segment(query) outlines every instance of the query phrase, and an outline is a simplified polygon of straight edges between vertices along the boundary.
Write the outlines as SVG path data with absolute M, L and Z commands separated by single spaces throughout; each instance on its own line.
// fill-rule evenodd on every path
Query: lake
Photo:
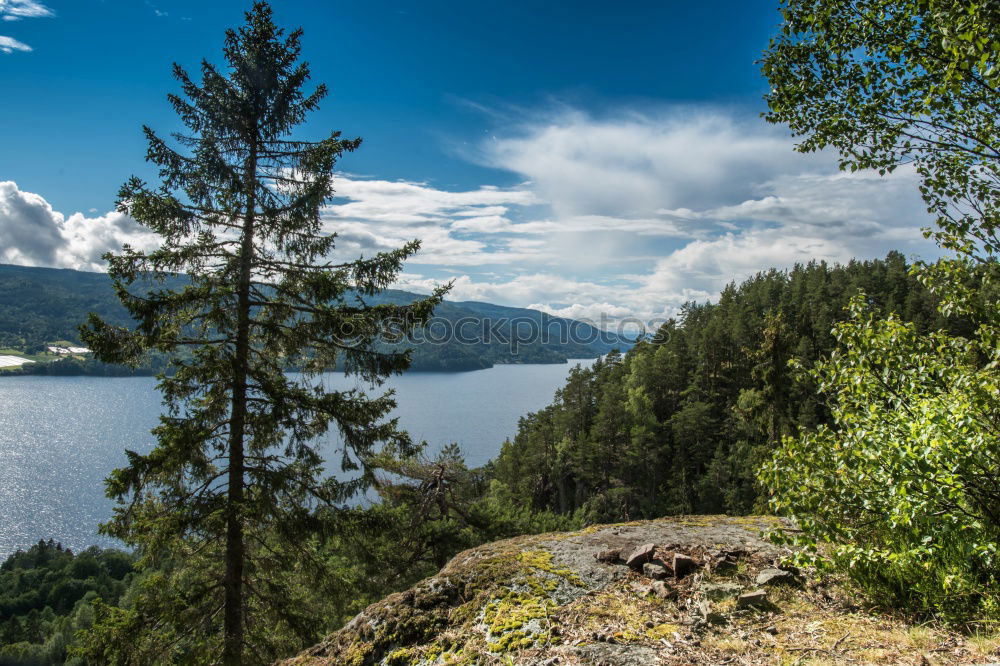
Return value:
M 112 469 L 125 463 L 124 449 L 148 452 L 153 442 L 149 430 L 155 425 L 162 406 L 153 378 L 53 377 L 29 376 L 0 378 L 0 561 L 17 549 L 51 537 L 76 550 L 95 544 L 109 547 L 120 543 L 96 534 L 97 525 L 111 517 L 113 502 L 105 497 L 103 480 Z M 395 389 L 398 406 L 394 414 L 415 440 L 427 440 L 430 453 L 453 441 L 460 444 L 470 467 L 480 466 L 497 455 L 504 440 L 515 435 L 519 417 L 548 405 L 574 365 L 590 365 L 594 360 L 575 360 L 567 364 L 537 365 L 499 365 L 485 370 L 457 373 L 410 373 L 387 380 L 385 387 Z M 359 386 L 355 379 L 329 374 L 323 378 L 328 388 L 343 389 Z M 333 436 L 323 442 L 325 449 L 336 448 Z

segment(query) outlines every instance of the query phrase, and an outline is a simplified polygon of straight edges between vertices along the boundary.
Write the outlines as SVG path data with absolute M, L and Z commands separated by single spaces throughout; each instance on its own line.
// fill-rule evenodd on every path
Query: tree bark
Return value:
M 239 271 L 236 342 L 233 363 L 231 430 L 229 445 L 224 592 L 224 647 L 222 663 L 226 666 L 242 666 L 244 618 L 244 592 L 243 587 L 245 556 L 245 547 L 243 530 L 244 476 L 244 443 L 247 409 L 247 378 L 249 361 L 250 304 L 256 200 L 255 196 L 257 149 L 253 143 L 246 163 L 247 205 L 241 244 Z

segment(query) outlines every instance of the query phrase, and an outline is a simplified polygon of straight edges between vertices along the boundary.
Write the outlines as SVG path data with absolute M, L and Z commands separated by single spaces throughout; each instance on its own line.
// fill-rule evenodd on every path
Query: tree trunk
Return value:
M 243 510 L 245 483 L 244 472 L 244 443 L 247 409 L 247 379 L 249 360 L 250 302 L 250 285 L 252 274 L 255 214 L 256 146 L 252 145 L 246 164 L 247 208 L 241 243 L 238 292 L 236 344 L 233 362 L 233 380 L 228 469 L 228 489 L 226 511 L 226 537 L 224 591 L 224 649 L 222 663 L 226 666 L 242 666 L 244 617 L 244 593 L 243 586 L 245 555 L 243 527 Z

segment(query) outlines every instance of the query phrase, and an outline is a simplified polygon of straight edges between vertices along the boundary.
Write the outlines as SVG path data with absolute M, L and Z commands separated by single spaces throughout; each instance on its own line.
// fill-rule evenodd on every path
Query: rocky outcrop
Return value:
M 901 640 L 875 640 L 871 637 L 894 626 L 905 637 L 906 626 L 857 612 L 836 586 L 805 578 L 796 570 L 781 565 L 788 552 L 763 539 L 763 532 L 784 527 L 776 518 L 699 516 L 591 527 L 577 532 L 528 536 L 492 543 L 459 554 L 435 576 L 371 606 L 326 640 L 283 664 L 287 666 L 400 666 L 524 664 L 547 665 L 649 666 L 659 664 L 754 664 L 789 663 L 816 658 L 825 663 L 929 663 L 920 649 Z M 947 663 L 974 663 L 974 652 L 962 649 L 951 636 Z

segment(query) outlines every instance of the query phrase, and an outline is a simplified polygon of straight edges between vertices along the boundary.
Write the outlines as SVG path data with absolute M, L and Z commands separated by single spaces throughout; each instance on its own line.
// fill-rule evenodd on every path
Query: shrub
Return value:
M 968 339 L 939 332 L 923 335 L 896 317 L 880 318 L 869 312 L 862 296 L 851 302 L 851 318 L 834 329 L 839 348 L 809 372 L 830 401 L 834 423 L 798 437 L 787 437 L 759 474 L 770 495 L 771 509 L 795 518 L 801 531 L 785 538 L 805 548 L 804 557 L 815 563 L 838 566 L 879 602 L 956 622 L 1000 617 L 1000 597 L 997 554 L 1000 529 L 1000 350 L 997 345 L 1000 318 L 996 300 L 964 289 L 973 267 L 962 261 L 944 261 L 922 270 L 922 277 L 943 296 L 942 310 L 972 315 L 979 323 L 978 331 Z M 974 270 L 994 271 L 988 264 Z

